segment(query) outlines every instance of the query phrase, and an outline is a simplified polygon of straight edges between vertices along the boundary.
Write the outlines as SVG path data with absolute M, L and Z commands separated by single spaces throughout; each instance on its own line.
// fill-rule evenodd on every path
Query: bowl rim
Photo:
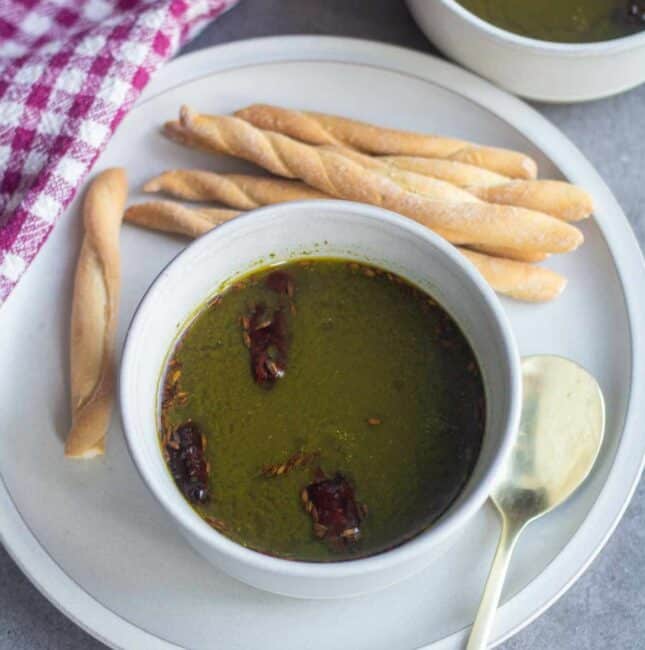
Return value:
M 558 54 L 572 56 L 585 56 L 594 55 L 598 56 L 645 46 L 645 30 L 619 38 L 583 43 L 563 43 L 555 41 L 548 41 L 521 35 L 499 27 L 481 18 L 463 6 L 456 0 L 439 0 L 445 7 L 473 26 L 497 40 L 523 50 L 530 49 L 550 54 Z
M 348 201 L 317 199 L 276 204 L 257 208 L 219 226 L 192 241 L 166 264 L 153 279 L 140 300 L 127 327 L 119 372 L 119 413 L 128 449 L 136 467 L 147 488 L 179 527 L 219 554 L 253 569 L 289 578 L 335 579 L 359 575 L 368 575 L 401 565 L 419 558 L 463 526 L 485 503 L 514 441 L 520 420 L 522 386 L 519 351 L 508 318 L 497 296 L 472 264 L 449 243 L 426 227 L 410 219 L 380 207 Z M 167 501 L 148 467 L 143 443 L 137 435 L 131 412 L 137 407 L 127 395 L 128 375 L 136 366 L 135 352 L 139 338 L 137 334 L 153 297 L 153 290 L 181 260 L 207 249 L 213 240 L 252 221 L 264 220 L 269 225 L 277 213 L 306 211 L 315 214 L 322 210 L 355 213 L 384 221 L 438 247 L 478 290 L 502 336 L 504 354 L 510 377 L 509 407 L 504 422 L 500 445 L 489 465 L 469 496 L 455 507 L 451 506 L 431 528 L 389 550 L 370 556 L 349 560 L 314 562 L 278 558 L 243 546 L 220 533 L 207 524 L 182 497 L 179 506 Z

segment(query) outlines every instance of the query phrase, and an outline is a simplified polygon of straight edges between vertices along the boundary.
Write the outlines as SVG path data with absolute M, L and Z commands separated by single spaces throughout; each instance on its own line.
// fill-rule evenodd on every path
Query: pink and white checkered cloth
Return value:
M 80 184 L 118 125 L 133 104 L 155 70 L 203 26 L 233 5 L 237 0 L 0 0 L 0 306 L 7 297 L 46 239 L 55 223 L 74 196 Z

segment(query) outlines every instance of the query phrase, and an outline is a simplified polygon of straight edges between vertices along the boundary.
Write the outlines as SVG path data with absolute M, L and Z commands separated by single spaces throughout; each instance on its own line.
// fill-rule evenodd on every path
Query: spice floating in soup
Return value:
M 609 40 L 629 35 L 645 29 L 645 0 L 456 0 L 464 7 L 482 19 L 498 27 L 521 35 L 546 41 L 573 43 L 582 43 Z
M 429 527 L 459 495 L 472 472 L 480 451 L 485 419 L 484 387 L 475 356 L 458 326 L 432 298 L 403 279 L 377 268 L 333 259 L 299 260 L 243 277 L 203 307 L 181 335 L 165 370 L 161 400 L 161 445 L 170 470 L 182 494 L 208 523 L 238 543 L 273 556 L 310 561 L 333 561 L 367 556 L 392 548 Z

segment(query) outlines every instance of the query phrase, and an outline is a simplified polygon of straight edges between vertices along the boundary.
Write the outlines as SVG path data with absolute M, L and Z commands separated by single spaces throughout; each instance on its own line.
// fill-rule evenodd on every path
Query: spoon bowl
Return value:
M 523 402 L 520 426 L 515 444 L 491 495 L 496 506 L 508 516 L 521 517 L 525 523 L 548 512 L 567 499 L 588 475 L 597 457 L 603 439 L 605 415 L 602 393 L 595 379 L 585 370 L 573 362 L 561 357 L 542 355 L 525 358 L 522 363 L 523 389 Z
M 494 619 L 511 554 L 519 535 L 528 523 L 547 513 L 567 499 L 588 476 L 598 455 L 604 435 L 605 411 L 602 393 L 595 379 L 584 369 L 570 360 L 556 356 L 539 355 L 525 358 L 522 362 L 523 396 L 520 426 L 515 443 L 491 494 L 491 499 L 502 517 L 502 532 L 487 584 L 468 644 L 467 650 L 479 650 L 485 648 Z

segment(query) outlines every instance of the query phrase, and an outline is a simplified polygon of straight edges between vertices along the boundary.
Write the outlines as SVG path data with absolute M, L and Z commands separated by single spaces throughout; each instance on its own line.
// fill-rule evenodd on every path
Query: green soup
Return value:
M 601 41 L 622 37 L 645 29 L 645 0 L 468 0 L 456 0 L 463 6 L 484 20 L 503 29 L 525 36 L 547 41 L 578 43 Z
M 478 458 L 485 424 L 484 388 L 475 355 L 457 325 L 432 298 L 403 279 L 380 269 L 332 259 L 297 261 L 244 276 L 203 307 L 182 334 L 170 356 L 164 375 L 161 402 L 161 447 L 176 482 L 196 511 L 217 530 L 244 546 L 275 556 L 310 561 L 342 560 L 371 555 L 396 546 L 427 528 L 448 508 L 464 487 Z

